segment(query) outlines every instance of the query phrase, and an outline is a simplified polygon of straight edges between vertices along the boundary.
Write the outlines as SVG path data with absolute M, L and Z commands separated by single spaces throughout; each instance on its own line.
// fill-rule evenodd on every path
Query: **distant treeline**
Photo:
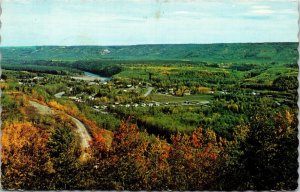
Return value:
M 11 60 L 15 59 L 20 61 L 29 60 L 57 60 L 62 61 L 93 60 L 129 60 L 133 61 L 148 60 L 171 60 L 176 61 L 180 60 L 189 61 L 201 61 L 219 63 L 268 63 L 276 62 L 281 64 L 286 62 L 290 64 L 297 63 L 298 53 L 297 49 L 298 45 L 296 42 L 287 42 L 285 43 L 237 43 L 203 44 L 168 44 L 146 45 L 120 46 L 42 46 L 20 47 L 2 47 L 1 52 L 3 56 L 3 60 Z
M 82 71 L 75 69 L 63 67 L 53 66 L 48 66 L 30 65 L 16 65 L 2 64 L 2 68 L 4 69 L 11 70 L 22 71 L 37 72 L 53 74 L 62 75 L 67 75 L 73 73 L 82 73 Z
M 5 61 L 5 62 L 2 66 L 3 69 L 16 70 L 23 70 L 35 72 L 42 72 L 54 74 L 68 74 L 68 72 L 75 73 L 82 73 L 82 71 L 88 71 L 102 76 L 109 77 L 120 72 L 121 72 L 121 67 L 111 63 L 112 62 L 94 61 L 74 61 L 76 62 L 68 61 L 37 60 L 31 61 L 23 61 L 12 60 L 8 61 Z
M 175 64 L 179 66 L 194 65 L 198 65 L 210 67 L 221 67 L 216 63 L 212 63 L 197 61 L 198 62 L 192 61 L 185 61 L 177 60 L 179 61 L 165 60 L 167 61 L 159 60 L 154 61 L 144 60 L 91 60 L 66 61 L 42 60 L 31 60 L 33 61 L 25 60 L 17 60 L 11 59 L 13 60 L 4 60 L 2 66 L 3 69 L 18 70 L 24 70 L 34 72 L 42 72 L 54 74 L 67 74 L 67 71 L 77 73 L 82 73 L 82 71 L 86 71 L 90 72 L 106 77 L 110 77 L 121 72 L 122 70 L 122 66 L 127 65 L 141 64 L 146 66 L 151 65 L 162 65 L 162 63 L 164 67 L 169 67 Z M 232 69 L 240 70 L 238 69 L 243 67 L 237 64 L 233 64 Z M 259 66 L 254 64 L 248 64 L 251 66 Z M 246 63 L 246 68 L 248 65 Z
M 298 56 L 297 43 L 236 43 L 234 44 L 187 44 L 145 45 L 123 46 L 42 46 L 20 47 L 3 47 L 0 49 L 3 56 L 2 61 L 2 68 L 7 69 L 35 71 L 40 71 L 57 74 L 58 73 L 64 73 L 73 69 L 88 71 L 103 76 L 112 76 L 119 73 L 124 69 L 124 65 L 140 64 L 145 65 L 163 65 L 166 67 L 175 65 L 195 65 L 219 68 L 227 68 L 239 71 L 251 71 L 251 77 L 256 76 L 253 72 L 254 69 L 261 73 L 263 65 L 272 66 L 277 65 L 294 68 L 298 67 L 297 62 Z M 35 66 L 48 66 L 45 68 Z

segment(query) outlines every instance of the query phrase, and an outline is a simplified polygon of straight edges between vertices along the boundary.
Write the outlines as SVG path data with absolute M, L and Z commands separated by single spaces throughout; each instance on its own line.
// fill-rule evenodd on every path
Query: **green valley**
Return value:
M 110 190 L 238 190 L 297 189 L 297 141 L 298 59 L 297 43 L 240 43 L 236 44 L 186 44 L 111 46 L 46 46 L 24 47 L 1 47 L 2 57 L 2 73 L 0 85 L 3 94 L 1 99 L 3 128 L 2 145 L 2 185 L 9 189 L 62 190 L 89 190 L 93 189 Z M 76 127 L 82 127 L 90 136 L 89 147 L 82 148 L 80 142 L 81 134 Z M 44 116 L 33 106 L 32 101 L 55 111 Z M 45 185 L 41 184 L 40 174 L 45 178 Z M 23 178 L 17 183 L 13 182 L 16 177 Z M 30 139 L 37 144 L 27 143 Z M 12 163 L 12 159 L 19 160 Z M 28 161 L 30 166 L 26 168 Z

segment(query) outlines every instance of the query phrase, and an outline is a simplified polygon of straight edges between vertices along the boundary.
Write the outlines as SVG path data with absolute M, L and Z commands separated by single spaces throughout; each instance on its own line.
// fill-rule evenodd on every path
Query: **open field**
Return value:
M 152 94 L 151 96 L 152 100 L 159 102 L 165 102 L 172 103 L 176 102 L 179 103 L 183 103 L 187 101 L 190 102 L 208 102 L 213 99 L 213 96 L 208 94 L 203 94 L 191 95 L 179 97 L 169 95 L 157 94 Z

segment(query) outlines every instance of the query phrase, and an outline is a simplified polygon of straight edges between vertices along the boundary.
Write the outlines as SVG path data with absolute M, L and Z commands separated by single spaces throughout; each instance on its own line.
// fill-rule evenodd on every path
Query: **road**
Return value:
M 89 147 L 89 141 L 92 139 L 87 130 L 85 126 L 82 122 L 70 115 L 66 114 L 67 116 L 71 118 L 71 119 L 75 124 L 77 128 L 77 130 L 76 130 L 80 137 L 80 142 L 82 150 L 82 156 L 84 159 L 87 155 L 87 154 L 84 150 L 84 149 Z M 43 115 L 54 114 L 54 110 L 53 110 L 47 106 L 43 105 L 33 101 L 29 101 L 31 105 L 37 109 L 39 113 Z
M 37 109 L 40 114 L 43 115 L 53 114 L 54 113 L 52 109 L 51 111 L 51 108 L 48 107 L 40 104 L 36 102 L 32 101 L 29 101 L 30 104 Z
M 152 87 L 148 87 L 148 89 L 146 93 L 145 92 L 144 97 L 146 97 L 151 93 L 154 88 Z
M 61 98 L 64 93 L 65 95 L 65 92 L 58 92 L 60 93 L 56 93 L 54 96 L 57 98 Z
M 89 147 L 89 141 L 92 139 L 83 123 L 79 121 L 79 120 L 69 115 L 68 115 L 76 125 L 77 127 L 77 132 L 78 132 L 81 139 L 81 147 L 84 148 L 85 148 Z

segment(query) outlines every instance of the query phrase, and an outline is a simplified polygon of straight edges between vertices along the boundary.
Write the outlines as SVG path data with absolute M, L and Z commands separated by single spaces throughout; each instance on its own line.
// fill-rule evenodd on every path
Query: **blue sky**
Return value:
M 59 45 L 121 45 L 144 44 L 195 43 L 225 43 L 248 42 L 297 42 L 298 22 L 297 0 L 3 0 L 1 19 L 2 23 L 1 34 L 2 39 L 1 46 Z

